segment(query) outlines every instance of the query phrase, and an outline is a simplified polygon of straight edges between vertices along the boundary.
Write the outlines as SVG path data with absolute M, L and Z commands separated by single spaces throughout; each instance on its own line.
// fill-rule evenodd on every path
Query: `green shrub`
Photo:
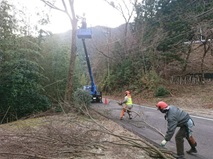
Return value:
M 143 75 L 140 81 L 140 85 L 145 89 L 153 90 L 156 89 L 156 88 L 159 84 L 161 81 L 161 79 L 158 75 L 154 70 L 152 70 Z
M 83 113 L 85 109 L 91 105 L 91 99 L 92 99 L 90 94 L 91 93 L 82 89 L 77 89 L 74 93 L 73 97 L 75 106 L 76 109 L 77 107 L 77 111 L 81 113 Z
M 0 117 L 2 123 L 9 122 L 13 121 L 32 114 L 38 112 L 45 111 L 49 108 L 51 103 L 43 90 L 43 87 L 40 82 L 43 78 L 42 69 L 34 58 L 37 54 L 37 52 L 32 50 L 26 49 L 22 49 L 15 51 L 6 51 L 2 53 L 2 57 L 9 57 L 3 61 L 0 65 L 1 74 L 0 77 L 0 101 L 1 105 L 0 108 L 0 112 L 5 115 Z M 27 56 L 32 55 L 29 57 Z
M 162 86 L 160 86 L 156 89 L 155 93 L 155 97 L 161 97 L 165 96 L 169 94 L 169 91 L 165 88 Z

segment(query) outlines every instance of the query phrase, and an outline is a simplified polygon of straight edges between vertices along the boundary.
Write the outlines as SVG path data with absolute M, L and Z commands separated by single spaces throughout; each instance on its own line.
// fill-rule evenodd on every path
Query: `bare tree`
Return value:
M 137 6 L 138 0 L 129 0 L 129 3 L 126 2 L 126 0 L 121 0 L 119 3 L 118 0 L 110 1 L 112 0 L 103 0 L 106 2 L 115 9 L 121 14 L 125 22 L 124 35 L 124 41 L 123 39 L 125 52 L 124 57 L 127 51 L 127 43 L 128 27 L 130 22 L 134 15 L 135 8 L 136 4 Z M 131 5 L 132 5 L 132 7 L 128 6 Z
M 205 37 L 204 35 L 205 39 L 204 41 L 201 41 L 203 46 L 203 55 L 201 59 L 201 66 L 202 80 L 201 78 L 203 84 L 204 82 L 204 72 L 205 58 L 207 54 L 209 51 L 209 50 L 212 51 L 212 41 L 213 33 L 211 29 L 210 29 L 206 31 L 206 35 Z
M 65 102 L 70 102 L 68 103 L 72 104 L 71 95 L 72 97 L 73 89 L 73 79 L 75 66 L 76 54 L 77 49 L 76 44 L 76 38 L 77 24 L 78 20 L 75 13 L 74 6 L 74 0 L 61 0 L 62 5 L 63 3 L 63 8 L 60 8 L 54 4 L 54 3 L 47 0 L 40 0 L 43 2 L 47 5 L 53 9 L 60 11 L 66 14 L 69 18 L 72 28 L 71 46 L 70 61 L 68 77 L 67 85 L 65 93 Z

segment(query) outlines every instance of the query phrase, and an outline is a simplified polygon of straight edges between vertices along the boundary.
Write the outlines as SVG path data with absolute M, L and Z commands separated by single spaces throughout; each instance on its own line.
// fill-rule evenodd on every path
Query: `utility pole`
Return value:
M 108 55 L 107 60 L 107 77 L 109 80 L 110 76 L 110 66 L 109 55 L 110 57 L 109 53 L 110 49 L 109 51 L 110 48 L 109 45 L 111 37 L 111 29 L 107 27 L 106 29 L 106 33 L 105 33 L 107 40 L 107 57 Z

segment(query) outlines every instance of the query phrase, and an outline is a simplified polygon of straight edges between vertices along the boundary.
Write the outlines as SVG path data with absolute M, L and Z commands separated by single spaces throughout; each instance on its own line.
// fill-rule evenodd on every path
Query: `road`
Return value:
M 167 127 L 167 123 L 164 118 L 164 114 L 160 113 L 156 108 L 137 105 L 134 105 L 133 110 L 134 111 L 140 114 L 140 117 L 135 114 L 133 120 L 129 120 L 126 114 L 123 120 L 119 120 L 120 110 L 121 112 L 121 108 L 115 101 L 111 100 L 109 104 L 92 104 L 91 108 L 92 108 L 108 118 L 114 121 L 130 131 L 134 132 L 136 134 L 141 137 L 145 138 L 152 143 L 157 146 L 159 146 L 159 144 L 163 139 L 162 135 L 155 130 L 148 125 L 150 125 L 158 130 L 164 134 L 165 134 Z M 195 123 L 195 125 L 193 128 L 193 134 L 198 144 L 197 148 L 198 152 L 196 155 L 190 155 L 186 153 L 185 154 L 186 159 L 213 159 L 213 118 L 207 118 L 196 116 L 191 115 L 191 116 Z M 174 152 L 175 153 L 176 151 L 174 135 L 171 141 L 167 143 L 165 148 Z M 189 150 L 190 148 L 186 139 L 184 143 L 185 150 Z M 176 131 L 179 129 L 177 127 Z

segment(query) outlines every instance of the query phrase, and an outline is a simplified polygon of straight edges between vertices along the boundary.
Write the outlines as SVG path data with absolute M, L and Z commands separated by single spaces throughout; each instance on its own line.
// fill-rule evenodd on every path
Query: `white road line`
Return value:
M 191 115 L 190 116 L 195 118 L 200 119 L 211 121 L 213 121 L 213 119 L 204 117 L 197 116 Z M 134 104 L 133 105 L 135 106 L 148 108 L 147 109 L 157 110 L 157 109 L 152 107 L 142 106 Z
M 213 119 L 211 118 L 202 117 L 198 116 L 190 115 L 190 116 L 195 118 L 204 120 L 213 121 Z M 133 104 L 133 106 L 143 107 L 148 109 L 157 110 L 157 108 L 150 107 L 146 106 L 136 105 L 138 104 Z M 115 100 L 110 100 L 113 101 L 118 102 Z
M 190 116 L 195 118 L 200 119 L 211 121 L 213 121 L 213 119 L 204 117 L 196 116 L 190 115 Z

